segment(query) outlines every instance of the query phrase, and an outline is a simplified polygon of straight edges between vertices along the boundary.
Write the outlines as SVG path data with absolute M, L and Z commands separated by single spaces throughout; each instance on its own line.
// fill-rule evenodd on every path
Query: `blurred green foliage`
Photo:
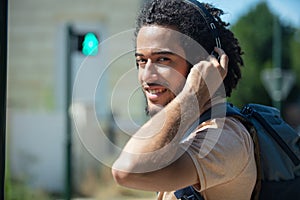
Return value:
M 259 103 L 268 105 L 272 105 L 272 101 L 261 81 L 261 73 L 263 69 L 269 68 L 273 68 L 273 60 L 272 56 L 273 46 L 273 35 L 274 17 L 278 19 L 278 17 L 271 12 L 266 2 L 262 2 L 252 9 L 245 15 L 240 18 L 231 28 L 235 35 L 238 39 L 243 50 L 244 66 L 242 70 L 242 79 L 239 83 L 237 90 L 236 89 L 228 100 L 238 106 L 241 106 L 247 103 Z M 282 38 L 281 45 L 282 43 L 282 55 L 281 59 L 282 61 L 281 65 L 282 69 L 289 69 L 293 70 L 296 76 L 297 83 L 296 83 L 286 101 L 295 101 L 295 99 L 299 98 L 300 78 L 300 61 L 298 57 L 300 50 L 300 34 L 298 29 L 280 22 Z

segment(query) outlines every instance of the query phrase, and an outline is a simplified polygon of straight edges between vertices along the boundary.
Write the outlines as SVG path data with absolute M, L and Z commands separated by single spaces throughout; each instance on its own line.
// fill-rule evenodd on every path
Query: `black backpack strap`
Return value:
M 192 186 L 188 186 L 188 187 L 178 190 L 175 192 L 174 193 L 177 199 L 186 200 L 204 200 L 204 199 L 199 192 L 196 191 Z
M 244 116 L 241 112 L 239 108 L 235 107 L 233 104 L 226 102 L 228 103 L 223 103 L 217 104 L 212 107 L 204 112 L 200 117 L 200 121 L 201 123 L 210 119 L 222 117 L 229 116 L 239 116 L 244 118 Z

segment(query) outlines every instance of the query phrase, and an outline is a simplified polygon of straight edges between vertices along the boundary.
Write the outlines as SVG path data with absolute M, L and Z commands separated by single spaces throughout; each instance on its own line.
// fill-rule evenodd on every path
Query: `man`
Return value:
M 159 200 L 176 199 L 174 191 L 190 186 L 199 191 L 204 199 L 221 200 L 249 200 L 256 181 L 256 169 L 252 139 L 245 127 L 236 119 L 232 117 L 216 117 L 200 124 L 198 120 L 203 113 L 210 108 L 213 115 L 215 105 L 221 105 L 231 93 L 241 76 L 239 67 L 243 65 L 241 49 L 233 34 L 226 28 L 227 24 L 219 18 L 223 11 L 208 4 L 203 4 L 190 0 L 151 0 L 143 8 L 137 19 L 136 40 L 136 61 L 138 69 L 138 77 L 147 101 L 146 111 L 152 118 L 136 132 L 128 142 L 113 166 L 112 172 L 116 181 L 123 186 L 142 190 L 157 191 Z M 212 51 L 216 55 L 210 55 Z

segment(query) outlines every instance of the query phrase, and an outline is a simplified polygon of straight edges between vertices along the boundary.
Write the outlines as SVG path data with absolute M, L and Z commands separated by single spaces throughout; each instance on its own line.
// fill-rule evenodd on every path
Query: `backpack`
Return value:
M 212 114 L 211 109 L 207 111 L 200 117 L 199 122 L 201 123 L 210 119 L 218 117 L 219 113 L 226 108 L 226 116 L 232 116 L 240 120 L 250 133 L 254 142 L 255 157 L 257 166 L 257 180 L 256 185 L 253 191 L 251 199 L 268 200 L 300 200 L 300 137 L 297 132 L 286 123 L 280 116 L 279 110 L 273 107 L 256 104 L 249 104 L 240 109 L 229 103 L 217 105 Z M 194 190 L 195 189 L 191 186 L 178 190 L 174 193 L 177 199 L 188 200 L 203 200 L 201 194 Z

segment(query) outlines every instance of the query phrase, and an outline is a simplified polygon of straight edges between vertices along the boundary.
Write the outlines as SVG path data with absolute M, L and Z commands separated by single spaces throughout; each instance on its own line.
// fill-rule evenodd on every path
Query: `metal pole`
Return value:
M 276 79 L 276 90 L 278 93 L 278 97 L 274 98 L 273 99 L 273 106 L 280 110 L 281 110 L 281 96 L 282 78 L 281 67 L 282 61 L 281 56 L 282 52 L 281 35 L 281 29 L 278 18 L 275 16 L 274 15 L 274 20 L 273 27 L 274 25 L 273 32 L 273 66 L 276 71 L 277 73 L 278 71 L 278 75 Z
M 1 116 L 0 123 L 0 139 L 1 143 L 0 148 L 0 156 L 1 162 L 0 166 L 1 170 L 0 175 L 0 199 L 4 199 L 5 176 L 5 164 L 6 136 L 6 100 L 7 94 L 6 96 L 7 86 L 7 33 L 8 11 L 8 0 L 2 0 L 0 6 L 0 22 L 1 26 L 0 37 L 0 82 L 1 80 L 0 87 L 0 118 Z
M 72 53 L 72 39 L 73 35 L 72 26 L 68 24 L 67 29 L 67 34 L 66 43 L 67 41 L 66 48 L 67 52 L 66 57 L 66 103 L 65 107 L 66 121 L 66 166 L 65 189 L 65 198 L 66 200 L 70 200 L 72 195 L 72 188 L 73 190 L 72 183 L 72 127 L 69 109 L 70 109 L 72 98 L 72 57 L 71 59 Z

